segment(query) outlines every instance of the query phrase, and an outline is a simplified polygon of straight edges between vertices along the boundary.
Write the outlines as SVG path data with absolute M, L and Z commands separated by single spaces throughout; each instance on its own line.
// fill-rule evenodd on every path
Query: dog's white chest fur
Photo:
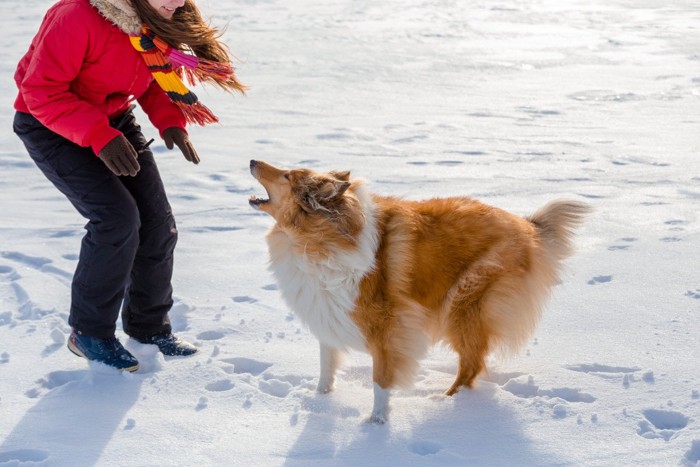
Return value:
M 351 251 L 338 249 L 330 257 L 318 258 L 311 255 L 297 253 L 294 246 L 295 240 L 286 233 L 278 229 L 273 229 L 267 237 L 270 254 L 270 268 L 276 279 L 284 300 L 321 343 L 343 350 L 366 350 L 364 337 L 350 316 L 359 293 L 359 286 L 362 279 L 374 266 L 378 240 L 374 210 L 374 205 L 364 187 L 360 187 L 356 194 L 360 199 L 365 215 L 366 223 L 361 232 L 357 248 Z

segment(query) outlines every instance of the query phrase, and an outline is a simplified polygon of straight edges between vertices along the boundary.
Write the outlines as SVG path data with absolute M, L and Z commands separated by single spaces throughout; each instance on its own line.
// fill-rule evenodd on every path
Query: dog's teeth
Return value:
M 252 195 L 249 198 L 249 203 L 258 204 L 263 204 L 269 201 L 270 200 L 258 198 L 256 197 L 258 196 Z

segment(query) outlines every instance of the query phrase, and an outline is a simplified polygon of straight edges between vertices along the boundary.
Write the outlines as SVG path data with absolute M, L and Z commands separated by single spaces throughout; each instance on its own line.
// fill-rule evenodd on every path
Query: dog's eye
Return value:
M 284 174 L 284 178 L 288 180 L 290 179 L 290 175 L 288 172 Z

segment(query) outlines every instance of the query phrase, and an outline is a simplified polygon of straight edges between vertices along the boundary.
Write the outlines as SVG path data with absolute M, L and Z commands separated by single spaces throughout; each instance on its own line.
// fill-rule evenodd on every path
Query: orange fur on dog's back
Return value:
M 378 371 L 382 387 L 411 383 L 417 358 L 428 348 L 424 343 L 426 335 L 433 342 L 444 339 L 461 355 L 460 374 L 451 392 L 463 385 L 470 386 L 483 367 L 485 357 L 489 350 L 516 351 L 532 333 L 541 315 L 541 307 L 552 285 L 557 281 L 558 261 L 569 246 L 568 227 L 547 221 L 550 210 L 539 213 L 531 222 L 468 198 L 436 199 L 418 202 L 375 196 L 381 241 L 377 255 L 376 270 L 363 279 L 354 318 L 367 338 L 370 351 L 396 354 L 380 359 L 390 362 L 393 371 Z M 542 242 L 557 243 L 558 251 L 543 249 Z M 392 310 L 401 310 L 400 316 L 392 316 Z M 542 227 L 538 228 L 534 219 L 542 221 Z M 585 211 L 582 204 L 571 205 Z
M 374 421 L 386 419 L 386 399 L 381 390 L 412 383 L 419 360 L 431 344 L 444 340 L 460 356 L 457 377 L 447 393 L 452 394 L 462 386 L 472 386 L 490 351 L 515 351 L 532 335 L 552 286 L 557 283 L 562 260 L 572 253 L 572 230 L 589 210 L 585 204 L 569 201 L 551 203 L 526 219 L 466 197 L 412 201 L 370 194 L 362 182 L 349 179 L 349 172 L 322 174 L 305 169 L 286 171 L 253 160 L 250 170 L 270 194 L 270 200 L 251 199 L 251 205 L 272 215 L 277 222 L 268 235 L 272 268 L 287 304 L 307 323 L 321 343 L 323 362 L 334 361 L 332 349 L 361 348 L 372 355 L 375 390 Z M 318 390 L 330 390 L 336 364 L 324 364 Z

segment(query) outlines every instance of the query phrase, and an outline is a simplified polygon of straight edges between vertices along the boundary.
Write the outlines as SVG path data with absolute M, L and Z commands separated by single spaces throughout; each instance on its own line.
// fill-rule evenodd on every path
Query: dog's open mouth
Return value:
M 258 210 L 261 205 L 269 203 L 270 200 L 268 199 L 263 198 L 259 198 L 254 195 L 253 195 L 249 197 L 249 205 Z

